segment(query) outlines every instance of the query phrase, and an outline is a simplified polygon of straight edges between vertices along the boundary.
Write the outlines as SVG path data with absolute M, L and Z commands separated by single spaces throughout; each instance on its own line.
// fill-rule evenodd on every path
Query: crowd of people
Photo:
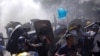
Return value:
M 79 24 L 75 24 L 75 23 L 69 26 L 65 32 L 62 37 L 60 37 L 59 41 L 55 43 L 56 44 L 52 47 L 54 48 L 48 48 L 50 47 L 52 43 L 50 39 L 47 37 L 49 37 L 47 32 L 45 30 L 41 29 L 40 33 L 39 31 L 40 34 L 35 36 L 32 35 L 30 38 L 29 35 L 27 31 L 24 30 L 26 29 L 23 29 L 22 25 L 17 25 L 15 28 L 15 30 L 10 28 L 8 29 L 10 29 L 9 32 L 10 32 L 9 34 L 9 38 L 8 42 L 6 46 L 6 49 L 9 53 L 10 51 L 11 56 L 94 56 L 92 55 L 96 56 L 100 56 L 100 22 L 93 22 L 95 23 L 91 23 L 87 25 L 84 28 L 83 26 Z M 50 49 L 53 49 L 53 52 L 51 53 L 50 54 Z M 55 42 L 55 39 L 54 40 Z
M 62 41 L 61 41 L 58 43 L 57 44 L 58 48 L 57 46 L 57 52 L 56 50 L 55 56 L 94 56 L 92 55 L 96 56 L 100 56 L 100 23 L 98 24 L 95 22 L 96 23 L 88 24 L 88 26 L 84 27 L 85 28 L 81 27 L 81 25 L 72 24 L 66 32 L 64 36 L 63 39 L 62 38 L 61 39 Z M 64 38 L 66 43 L 62 44 Z

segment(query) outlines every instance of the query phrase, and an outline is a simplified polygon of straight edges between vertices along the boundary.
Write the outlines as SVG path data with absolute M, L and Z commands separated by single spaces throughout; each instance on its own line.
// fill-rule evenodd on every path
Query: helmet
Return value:
M 72 34 L 68 34 L 65 36 L 66 38 L 67 41 L 69 38 L 73 38 L 73 35 Z
M 91 21 L 87 21 L 86 24 L 86 25 L 90 25 L 92 22 Z
M 99 29 L 99 25 L 96 24 L 92 26 L 92 29 Z

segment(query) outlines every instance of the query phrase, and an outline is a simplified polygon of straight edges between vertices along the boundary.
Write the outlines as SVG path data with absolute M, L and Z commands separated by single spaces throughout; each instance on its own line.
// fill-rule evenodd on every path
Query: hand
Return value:
M 66 54 L 61 54 L 63 55 L 59 55 L 62 56 L 66 56 Z
M 66 56 L 66 54 L 62 54 L 62 55 L 57 54 L 54 56 Z
M 43 39 L 46 39 L 48 37 L 44 36 L 43 35 Z

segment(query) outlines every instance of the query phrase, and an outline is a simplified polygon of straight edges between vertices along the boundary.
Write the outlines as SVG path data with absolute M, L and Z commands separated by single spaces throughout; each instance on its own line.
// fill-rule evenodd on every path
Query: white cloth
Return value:
M 76 30 L 72 30 L 69 32 L 75 36 L 77 36 L 77 31 Z
M 87 31 L 89 32 L 85 32 L 89 35 L 88 38 L 89 39 L 96 33 L 93 31 Z

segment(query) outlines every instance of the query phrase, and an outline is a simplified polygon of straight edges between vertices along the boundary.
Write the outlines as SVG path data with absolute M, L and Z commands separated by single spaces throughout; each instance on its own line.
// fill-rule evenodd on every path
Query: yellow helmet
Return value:
M 72 30 L 78 27 L 77 26 L 76 24 L 72 24 L 74 25 L 69 26 L 68 30 Z
M 92 22 L 91 21 L 87 21 L 86 24 L 86 25 L 90 25 Z
M 20 53 L 16 56 L 31 56 L 30 53 L 26 52 L 21 52 L 23 53 Z

